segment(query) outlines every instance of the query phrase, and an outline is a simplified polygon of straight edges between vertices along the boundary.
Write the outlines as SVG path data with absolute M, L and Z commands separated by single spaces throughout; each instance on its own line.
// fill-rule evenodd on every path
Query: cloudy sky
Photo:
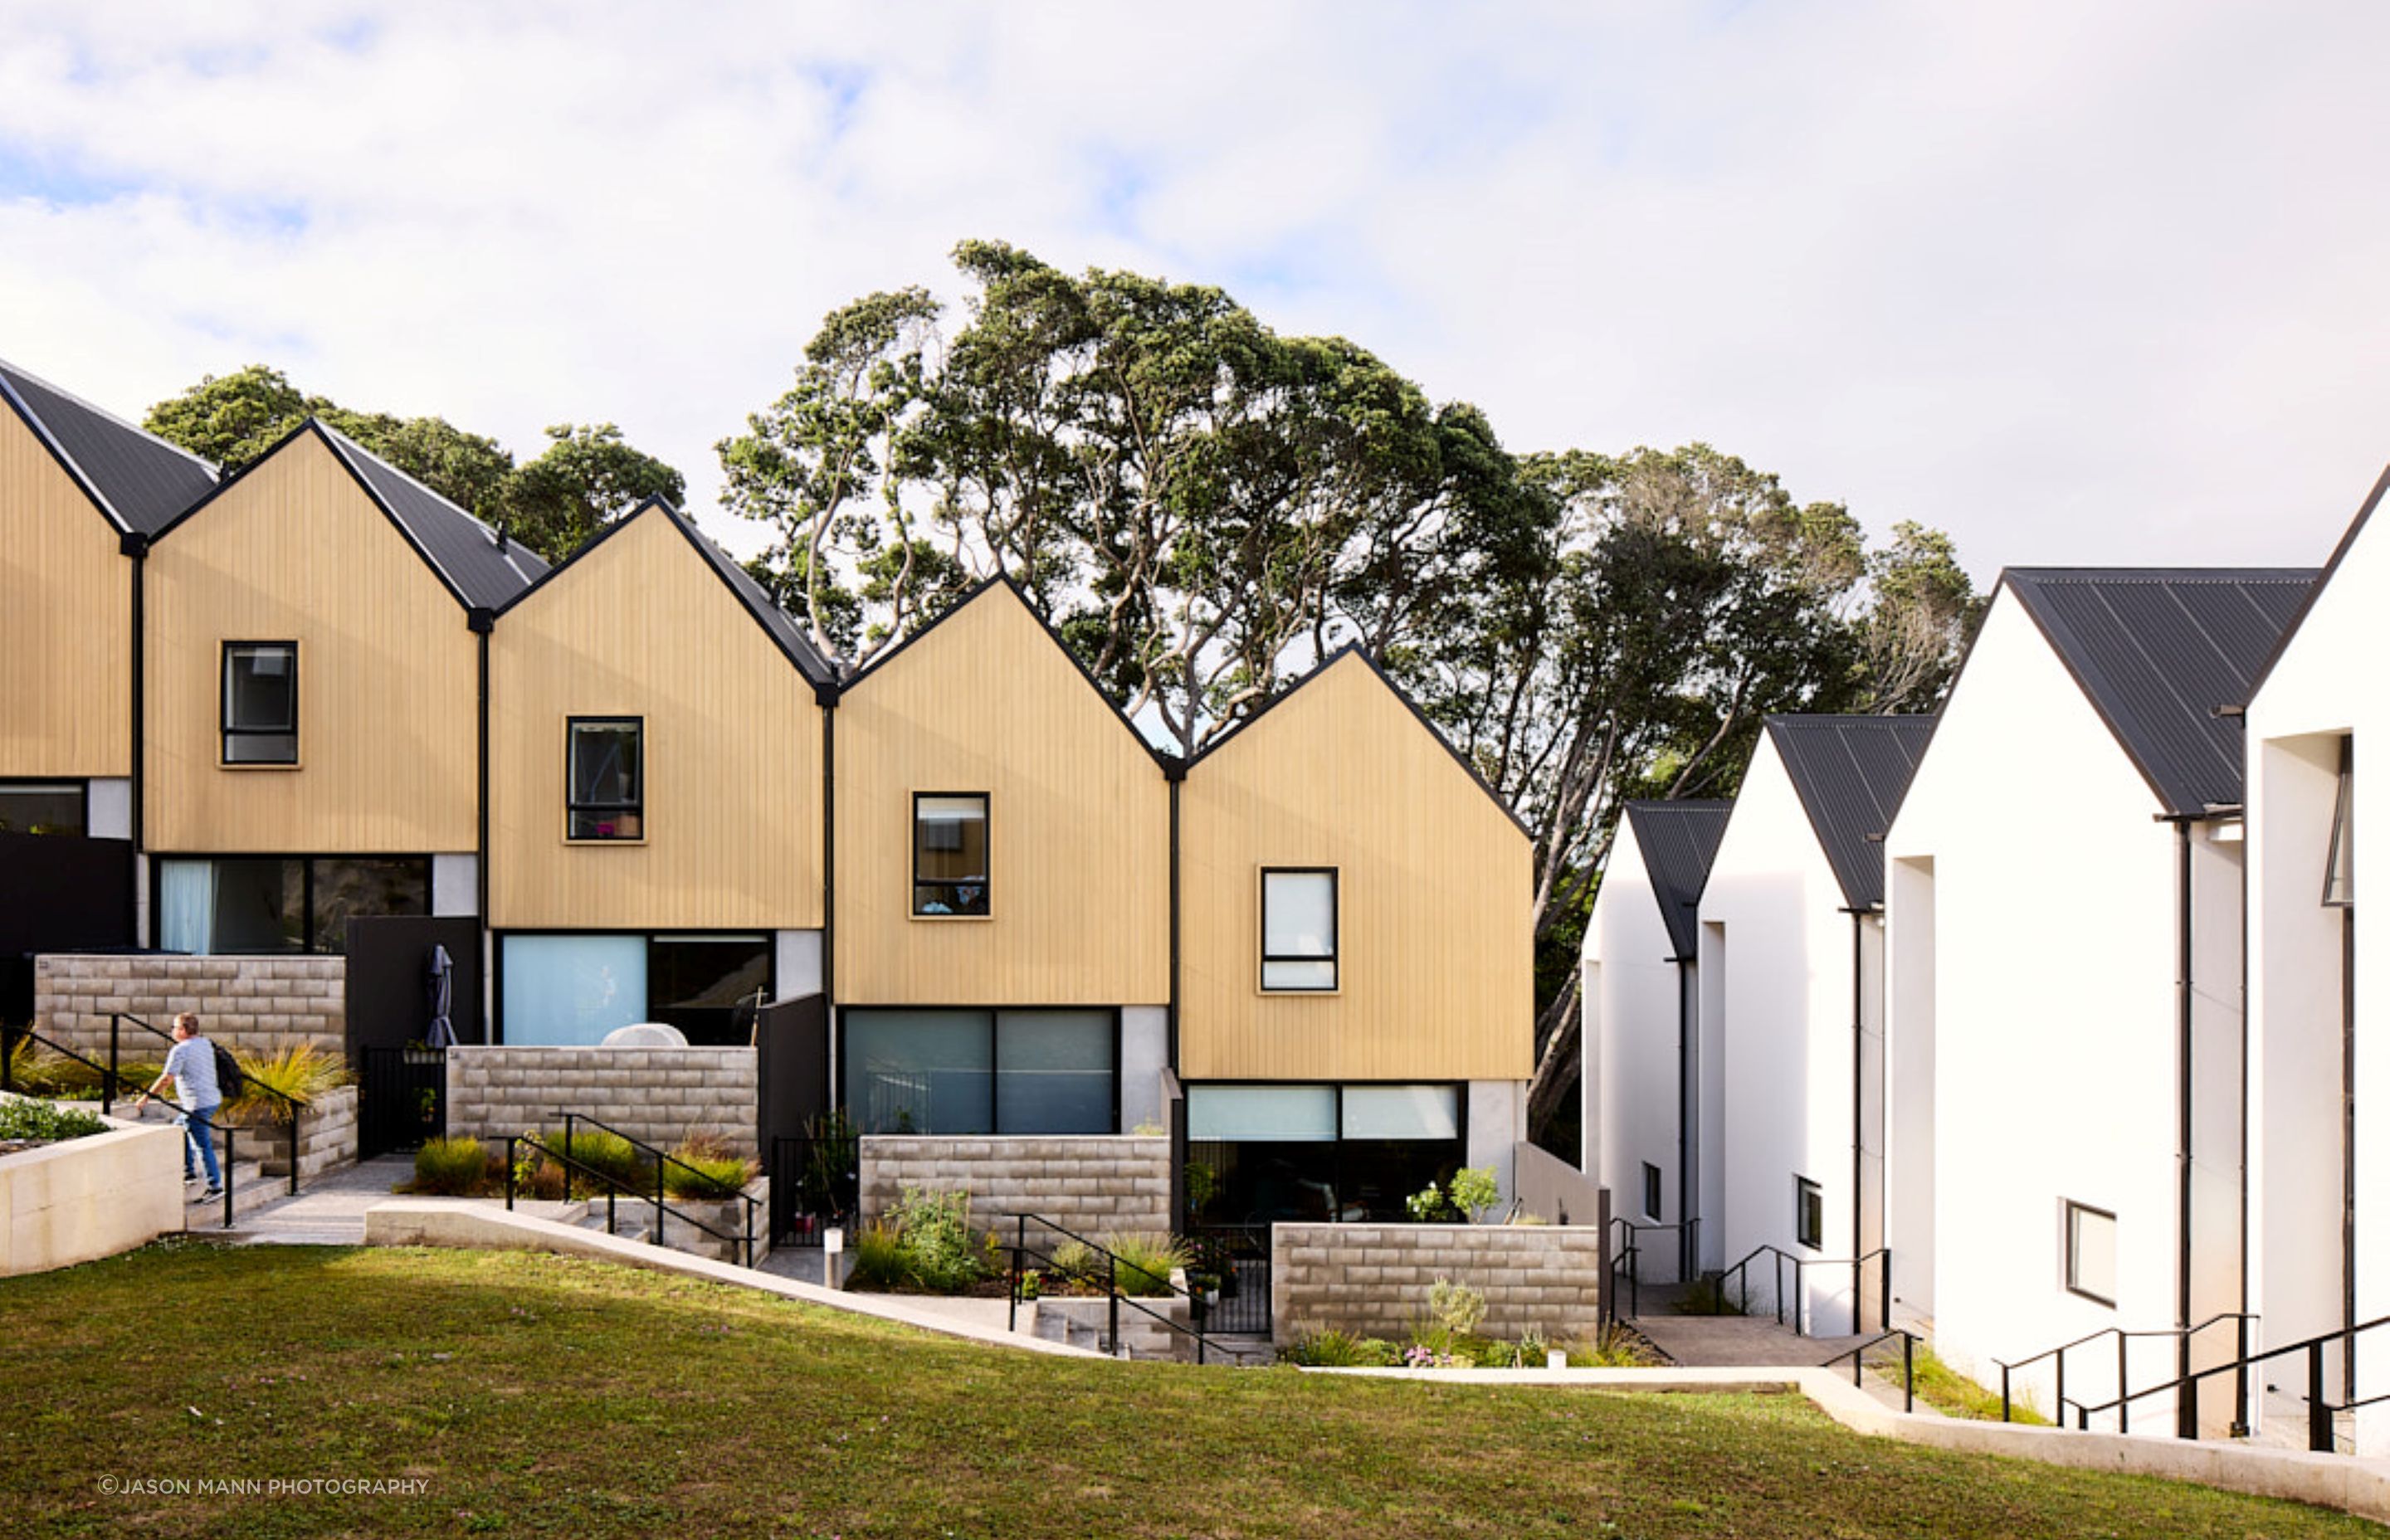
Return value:
M 348 405 L 440 415 L 527 450 L 546 422 L 608 420 L 685 470 L 707 527 L 747 549 L 737 521 L 714 512 L 714 443 L 776 394 L 824 310 L 866 290 L 914 282 L 955 293 L 944 254 L 959 237 L 1003 237 L 1066 267 L 1117 266 L 1224 286 L 1279 329 L 1350 335 L 1444 398 L 1477 401 L 1517 449 L 1711 443 L 1780 473 L 1797 497 L 1843 499 L 1876 532 L 1908 517 L 1949 528 L 1979 577 L 2008 562 L 2319 562 L 2390 453 L 2390 7 L 2377 4 L 2017 3 L 1232 5 L 368 4 L 0 4 L 0 354 L 130 416 L 206 374 L 264 360 Z

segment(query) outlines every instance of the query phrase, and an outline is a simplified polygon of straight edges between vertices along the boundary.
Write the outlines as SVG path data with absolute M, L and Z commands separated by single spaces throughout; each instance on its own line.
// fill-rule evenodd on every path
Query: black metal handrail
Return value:
M 1611 1288 L 1605 1291 L 1609 1319 L 1618 1320 L 1618 1286 L 1623 1280 L 1628 1292 L 1628 1315 L 1639 1316 L 1641 1236 L 1647 1233 L 1675 1233 L 1679 1235 L 1678 1283 L 1691 1282 L 1694 1276 L 1694 1251 L 1700 1221 L 1696 1219 L 1666 1224 L 1631 1220 L 1624 1216 L 1613 1216 L 1609 1224 L 1619 1238 L 1612 1253 L 1610 1276 Z
M 1826 1360 L 1818 1367 L 1831 1368 L 1846 1357 L 1853 1361 L 1853 1384 L 1857 1387 L 1863 1383 L 1864 1354 L 1870 1349 L 1896 1337 L 1901 1340 L 1904 1405 L 1904 1412 L 1913 1412 L 1915 1408 L 1915 1349 L 1920 1338 L 1905 1328 L 1890 1328 Z
M 139 1085 L 112 1065 L 103 1066 L 73 1049 L 54 1041 L 27 1027 L 12 1027 L 0 1033 L 0 1092 L 14 1093 L 14 1050 L 17 1040 L 32 1041 L 87 1067 L 101 1077 L 101 1113 L 111 1116 L 118 1083 Z M 169 1096 L 158 1094 L 151 1097 L 189 1122 L 224 1136 L 222 1175 L 223 1227 L 229 1230 L 234 1225 L 234 1179 L 237 1125 L 217 1122 L 183 1108 Z
M 1794 1290 L 1801 1295 L 1795 1300 L 1792 1326 L 1796 1335 L 1808 1335 L 1803 1306 L 1805 1300 L 1805 1273 L 1807 1268 L 1852 1268 L 1853 1330 L 1863 1330 L 1864 1270 L 1873 1264 L 1880 1268 L 1879 1330 L 1892 1330 L 1889 1318 L 1892 1297 L 1892 1251 L 1884 1246 L 1851 1259 L 1809 1258 L 1795 1255 L 1769 1243 L 1762 1243 L 1740 1261 L 1717 1274 L 1714 1280 L 1714 1303 L 1720 1315 L 1725 1313 L 1726 1281 L 1729 1276 L 1737 1278 L 1739 1313 L 1749 1314 L 1748 1289 L 1750 1264 L 1764 1255 L 1771 1257 L 1773 1305 L 1777 1324 L 1785 1325 L 1783 1277 L 1786 1264 L 1792 1265 Z
M 2078 1430 L 2088 1430 L 2089 1417 L 2111 1410 L 2118 1411 L 2120 1431 L 2124 1427 L 2124 1408 L 2130 1401 L 2191 1387 L 2195 1397 L 2197 1382 L 2218 1374 L 2235 1373 L 2245 1398 L 2247 1370 L 2258 1364 L 2296 1353 L 2306 1356 L 2308 1449 L 2318 1454 L 2337 1452 L 2332 1421 L 2335 1414 L 2390 1399 L 2390 1392 L 2361 1398 L 2353 1396 L 2354 1384 L 2343 1388 L 2351 1399 L 2336 1404 L 2326 1398 L 2325 1347 L 2350 1341 L 2366 1332 L 2390 1325 L 2390 1316 L 2384 1316 L 2254 1354 L 2245 1351 L 2245 1320 L 2240 1355 L 2230 1361 L 2191 1372 L 2092 1406 L 2075 1402 Z M 2196 1427 L 2184 1418 L 2181 1437 L 2197 1437 Z M 2244 1402 L 2243 1418 L 2235 1428 L 2247 1429 Z
M 1127 1262 L 1101 1245 L 1038 1215 L 1013 1213 L 1005 1216 L 1016 1222 L 1016 1234 L 1009 1288 L 1008 1330 L 1018 1331 L 1018 1315 L 1030 1254 L 1028 1226 L 1034 1224 L 1047 1232 L 1080 1245 L 1105 1261 L 1108 1301 L 1107 1351 L 1118 1354 L 1120 1343 L 1120 1307 L 1124 1303 L 1172 1330 L 1194 1340 L 1197 1365 L 1203 1365 L 1213 1342 L 1200 1328 L 1179 1323 L 1132 1297 L 1123 1295 L 1118 1285 L 1122 1267 L 1160 1284 L 1164 1293 L 1188 1300 L 1190 1320 L 1200 1315 L 1202 1307 L 1194 1293 L 1140 1265 Z M 1043 1259 L 1051 1266 L 1051 1251 Z
M 2129 1347 L 2134 1341 L 2162 1339 L 2186 1341 L 2226 1321 L 2236 1323 L 2236 1360 L 2244 1368 L 2236 1383 L 2235 1430 L 2248 1428 L 2248 1386 L 2245 1367 L 2248 1357 L 2248 1332 L 2260 1316 L 2246 1312 L 2220 1312 L 2192 1326 L 2128 1329 L 2111 1326 L 2015 1361 L 1993 1360 L 2001 1370 L 2002 1421 L 2012 1420 L 2012 1385 L 2014 1373 L 2046 1359 L 2054 1359 L 2053 1420 L 2062 1428 L 2069 1405 L 2083 1412 L 2084 1403 L 2066 1396 L 2067 1354 L 2111 1338 L 2115 1342 L 2118 1400 L 2101 1405 L 2098 1410 L 2117 1409 L 2120 1431 L 2129 1431 L 2127 1403 L 2148 1392 L 2129 1392 Z M 2178 1433 L 2185 1437 L 2198 1436 L 2191 1418 L 2178 1416 Z
M 306 1100 L 263 1084 L 244 1079 L 244 1084 L 283 1103 L 281 1122 L 284 1130 L 287 1168 L 287 1191 L 293 1196 L 299 1190 L 298 1128 L 299 1111 L 310 1105 Z M 111 1012 L 110 1016 L 109 1069 L 115 1072 L 121 1061 L 120 1043 L 121 1024 L 127 1021 L 172 1044 L 174 1040 L 170 1033 L 132 1013 Z
M 559 1109 L 565 1122 L 565 1137 L 568 1148 L 572 1146 L 576 1123 L 585 1124 L 620 1138 L 655 1162 L 657 1185 L 656 1202 L 661 1210 L 666 1200 L 664 1168 L 672 1165 L 701 1179 L 712 1181 L 710 1174 L 588 1114 Z M 742 1242 L 746 1266 L 753 1267 L 756 1200 L 742 1188 L 736 1196 L 743 1205 L 744 1236 L 728 1235 L 686 1214 L 679 1216 L 712 1236 L 738 1245 Z
M 527 1134 L 508 1136 L 504 1197 L 507 1210 L 515 1209 L 518 1185 L 516 1174 L 517 1146 L 527 1146 L 570 1171 L 606 1186 L 609 1236 L 616 1234 L 618 1192 L 652 1208 L 655 1217 L 649 1238 L 651 1245 L 664 1246 L 664 1220 L 667 1214 L 737 1249 L 743 1244 L 744 1265 L 753 1267 L 753 1200 L 747 1200 L 745 1235 L 717 1228 L 665 1200 L 661 1180 L 653 1192 L 641 1191 L 615 1175 L 558 1149 L 537 1136 Z

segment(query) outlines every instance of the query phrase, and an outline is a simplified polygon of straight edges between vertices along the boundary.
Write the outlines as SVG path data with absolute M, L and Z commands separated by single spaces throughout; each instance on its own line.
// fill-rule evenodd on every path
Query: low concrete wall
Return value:
M 1008 1213 L 1030 1213 L 1092 1239 L 1121 1232 L 1163 1232 L 1171 1230 L 1169 1143 L 1167 1136 L 946 1136 L 893 1135 L 864 1136 L 860 1141 L 860 1207 L 866 1223 L 882 1216 L 907 1187 L 970 1193 L 973 1226 L 997 1229 Z
M 451 1136 L 502 1137 L 533 1129 L 561 1131 L 561 1111 L 583 1112 L 645 1142 L 669 1149 L 694 1132 L 713 1133 L 738 1153 L 756 1157 L 757 1052 L 752 1047 L 647 1048 L 585 1046 L 473 1046 L 449 1049 L 446 1063 L 446 1128 Z
M 1333 1328 L 1366 1337 L 1398 1339 L 1427 1317 L 1430 1287 L 1441 1277 L 1480 1290 L 1488 1303 L 1483 1329 L 1489 1336 L 1515 1338 L 1534 1328 L 1551 1340 L 1594 1337 L 1599 1332 L 1601 1234 L 1596 1226 L 1530 1226 L 1277 1224 L 1272 1229 L 1273 1336 L 1282 1345 L 1311 1330 Z
M 1531 1142 L 1522 1142 L 1515 1148 L 1516 1197 L 1527 1212 L 1556 1225 L 1599 1225 L 1606 1221 L 1607 1210 L 1601 1187 L 1576 1167 Z
M 122 1252 L 185 1227 L 181 1161 L 182 1131 L 170 1125 L 136 1123 L 109 1119 L 110 1132 L 0 1157 L 0 1277 L 45 1271 Z
M 339 956 L 211 956 L 53 954 L 35 957 L 35 1026 L 45 1034 L 105 1063 L 111 1012 L 136 1015 L 164 1032 L 178 1011 L 197 1011 L 205 1035 L 245 1053 L 265 1057 L 305 1043 L 338 1058 L 345 1052 L 345 959 Z M 120 1049 L 125 1060 L 155 1062 L 164 1058 L 167 1043 L 127 1026 Z

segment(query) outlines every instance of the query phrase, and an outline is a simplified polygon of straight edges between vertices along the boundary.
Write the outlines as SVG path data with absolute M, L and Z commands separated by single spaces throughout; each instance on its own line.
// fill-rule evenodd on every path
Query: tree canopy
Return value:
M 299 390 L 280 370 L 255 364 L 228 376 L 209 378 L 151 408 L 143 424 L 148 430 L 215 463 L 229 474 L 255 459 L 312 415 L 552 562 L 562 560 L 610 519 L 650 495 L 679 503 L 686 487 L 678 471 L 628 445 L 614 424 L 549 427 L 545 452 L 521 466 L 494 439 L 456 428 L 443 418 L 356 411 Z

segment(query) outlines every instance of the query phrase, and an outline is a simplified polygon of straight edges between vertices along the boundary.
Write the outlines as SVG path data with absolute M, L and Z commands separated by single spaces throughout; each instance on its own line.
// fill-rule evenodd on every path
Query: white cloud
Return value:
M 1122 264 L 1227 286 L 1276 326 L 1353 335 L 1446 397 L 1479 401 L 1518 447 L 1711 442 L 1783 474 L 1797 496 L 1844 498 L 1876 529 L 1910 516 L 1950 528 L 1979 574 L 2008 561 L 2319 561 L 2390 446 L 2390 312 L 2378 302 L 2390 212 L 2374 194 L 2390 134 L 2390 96 L 2375 88 L 2390 13 L 2364 4 L 1789 7 L 1229 6 L 1169 11 L 1085 6 L 790 7 L 754 1 L 697 7 L 583 5 L 251 6 L 0 8 L 0 353 L 129 412 L 208 373 L 265 359 L 344 402 L 443 415 L 529 450 L 547 421 L 609 419 L 688 473 L 700 507 L 718 483 L 710 446 L 776 392 L 823 311 L 866 289 L 919 281 L 952 292 L 944 252 L 963 237 L 1004 237 L 1064 265 Z

